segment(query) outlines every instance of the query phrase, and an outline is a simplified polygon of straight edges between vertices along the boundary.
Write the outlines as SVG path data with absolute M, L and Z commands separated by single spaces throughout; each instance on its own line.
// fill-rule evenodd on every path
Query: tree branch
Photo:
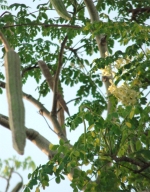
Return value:
M 38 132 L 32 129 L 29 129 L 25 127 L 26 131 L 26 135 L 27 139 L 28 139 L 33 143 L 45 154 L 50 158 L 48 159 L 52 159 L 57 152 L 56 151 L 52 151 L 49 149 L 49 145 L 52 144 Z M 8 122 L 8 117 L 1 114 L 0 115 L 0 125 L 1 125 L 6 128 L 10 130 L 9 121 Z M 73 169 L 67 176 L 69 179 L 70 180 L 74 179 L 73 178 Z
M 53 102 L 51 114 L 55 116 L 56 116 L 57 106 L 58 96 L 59 98 L 58 89 L 58 83 L 60 71 L 63 63 L 63 55 L 66 42 L 67 42 L 68 36 L 66 35 L 62 43 L 61 42 L 61 47 L 58 60 L 58 64 L 56 72 L 54 77 L 53 86 L 53 94 L 54 92 L 53 97 Z
M 38 134 L 40 133 L 32 129 L 29 129 L 25 127 L 26 131 L 26 135 L 27 139 L 28 139 L 33 143 L 43 152 L 50 158 L 52 158 L 56 152 L 50 150 L 49 148 L 50 142 L 40 134 Z M 0 114 L 0 124 L 4 127 L 10 130 L 11 130 L 9 124 L 8 117 L 4 116 L 5 115 Z
M 108 53 L 108 50 L 106 38 L 107 36 L 104 34 L 99 34 L 101 35 L 96 35 L 96 40 L 100 53 L 100 54 L 102 58 L 106 57 L 106 53 Z M 99 20 L 99 16 L 95 6 L 94 5 L 93 1 L 91 0 L 84 0 L 84 2 L 88 10 L 90 17 L 92 23 L 100 21 Z M 111 113 L 110 112 L 111 107 L 112 105 L 111 101 L 109 97 L 110 95 L 110 91 L 109 93 L 108 88 L 110 85 L 109 79 L 111 78 L 112 80 L 112 77 L 107 78 L 105 81 L 103 81 L 105 85 L 108 99 L 107 108 L 107 114 Z
M 77 98 L 69 100 L 66 104 L 68 104 L 73 101 L 80 99 L 81 99 L 81 97 L 77 97 Z M 60 107 L 59 109 L 58 107 L 57 114 L 61 109 L 62 111 L 62 107 Z
M 57 134 L 59 138 L 60 139 L 64 139 L 62 140 L 67 141 L 67 139 L 62 130 L 57 120 L 57 119 L 52 116 L 50 116 L 50 114 L 48 110 L 37 100 L 30 95 L 27 94 L 23 92 L 23 98 L 27 100 L 33 104 L 36 108 L 38 108 L 39 111 L 42 111 L 42 115 L 43 115 L 50 120 L 53 125 L 54 129 L 54 130 Z M 5 88 L 6 84 L 4 82 L 0 81 L 0 87 Z
M 7 184 L 5 192 L 6 191 L 7 192 L 9 188 L 10 184 L 10 179 L 11 179 L 14 168 L 11 168 L 9 176 L 7 180 Z
M 39 68 L 36 64 L 33 66 L 29 66 L 23 69 L 22 72 L 21 76 L 23 77 L 25 73 L 31 70 Z
M 53 79 L 52 75 L 51 75 L 48 67 L 44 61 L 38 61 L 38 64 L 42 72 L 45 77 L 48 84 L 52 91 L 53 91 L 53 86 L 54 88 L 53 83 L 54 85 L 53 80 Z M 69 116 L 69 111 L 65 101 L 64 100 L 61 94 L 61 93 L 58 92 L 57 94 L 57 98 L 59 102 L 63 108 L 67 113 Z
M 66 137 L 66 130 L 64 124 L 65 121 L 64 110 L 65 109 L 61 108 L 61 106 L 59 102 L 57 102 L 57 109 L 61 109 L 60 108 L 62 109 L 59 111 L 57 110 L 57 115 L 58 121 L 61 127 L 63 132 L 65 135 Z
M 49 27 L 55 27 L 59 28 L 58 27 L 66 28 L 79 29 L 83 28 L 77 25 L 72 26 L 74 25 L 67 25 L 53 24 L 38 23 L 31 23 L 25 24 L 27 23 L 23 23 L 21 24 L 17 24 L 4 26 L 2 27 L 3 29 L 15 27 L 26 26 L 41 26 L 46 28 Z
M 8 11 L 3 12 L 0 16 L 1 17 L 2 17 L 6 14 L 9 13 L 7 14 L 12 14 Z
M 124 156 L 119 158 L 115 157 L 113 157 L 111 158 L 117 162 L 122 162 L 123 161 L 128 162 L 132 164 L 136 165 L 142 168 L 144 167 L 145 169 L 145 164 L 143 162 L 140 162 L 134 159 Z M 149 165 L 150 167 L 150 163 L 146 163 L 146 165 Z
M 83 45 L 75 49 L 74 48 L 65 46 L 65 49 L 69 50 L 73 53 L 74 53 L 75 56 L 78 57 L 77 51 L 86 45 L 86 44 Z
M 131 13 L 132 11 L 132 16 L 131 20 L 133 20 L 137 21 L 137 18 L 136 18 L 138 14 L 144 13 L 145 12 L 149 13 L 150 11 L 150 7 L 145 7 L 143 8 L 129 9 L 128 12 Z

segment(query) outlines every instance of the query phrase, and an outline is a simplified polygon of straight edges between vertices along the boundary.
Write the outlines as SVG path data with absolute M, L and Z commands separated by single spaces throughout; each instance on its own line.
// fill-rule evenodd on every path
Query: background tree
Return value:
M 21 172 L 23 170 L 31 169 L 32 167 L 32 172 L 36 167 L 34 163 L 31 159 L 30 157 L 25 158 L 23 162 L 20 161 L 15 158 L 17 157 L 13 157 L 3 161 L 1 159 L 0 162 L 0 177 L 3 182 L 3 184 L 4 182 L 6 187 L 5 192 L 10 191 L 11 179 L 11 178 L 15 176 L 13 175 L 17 176 L 17 183 L 13 183 L 13 188 L 11 188 L 11 190 L 12 192 L 16 192 L 23 188 L 23 179 L 22 174 L 18 173 L 21 171 L 18 169 L 22 168 Z
M 38 108 L 40 115 L 51 122 L 50 128 L 58 137 L 60 143 L 56 145 L 50 142 L 34 129 L 29 129 L 25 126 L 27 139 L 31 140 L 34 143 L 48 156 L 50 160 L 47 164 L 38 166 L 34 172 L 28 176 L 30 181 L 25 189 L 26 192 L 32 190 L 34 184 L 39 192 L 41 185 L 44 189 L 48 185 L 53 174 L 55 176 L 56 183 L 60 183 L 66 174 L 70 180 L 73 191 L 85 190 L 86 191 L 146 191 L 150 190 L 150 186 L 149 182 L 150 178 L 150 153 L 149 149 L 150 141 L 150 120 L 149 91 L 150 67 L 149 63 L 150 53 L 149 47 L 150 39 L 149 17 L 150 1 L 112 1 L 107 0 L 95 1 L 90 0 L 78 1 L 74 0 L 70 1 L 66 0 L 57 5 L 58 1 L 51 0 L 36 7 L 36 11 L 30 11 L 28 5 L 15 3 L 9 6 L 0 5 L 2 9 L 7 9 L 1 16 L 0 28 L 11 47 L 13 47 L 19 55 L 21 62 L 21 69 L 22 83 L 27 84 L 29 77 L 35 78 L 37 85 L 39 97 L 38 100 L 28 94 L 23 92 L 23 98 Z M 66 85 L 69 90 L 76 88 L 76 95 L 71 95 L 72 101 L 78 109 L 77 113 L 71 113 L 68 104 L 65 100 L 65 96 L 68 92 L 64 92 Z M 67 136 L 66 132 L 75 130 L 80 126 L 84 126 L 84 133 L 80 134 L 76 142 L 72 143 Z M 44 106 L 39 100 L 47 95 L 49 91 L 53 92 L 52 105 Z M 0 122 L 3 128 L 10 128 L 8 118 L 1 113 Z M 5 86 L 5 75 L 0 72 L 0 79 L 1 93 Z M 54 7 L 58 13 L 57 17 L 50 17 L 54 11 Z M 105 85 L 106 90 L 103 94 L 100 88 Z M 16 10 L 16 15 L 12 14 L 12 10 Z M 4 47 L 1 51 L 5 54 Z M 45 79 L 41 82 L 43 75 Z M 117 45 L 116 50 L 112 49 Z

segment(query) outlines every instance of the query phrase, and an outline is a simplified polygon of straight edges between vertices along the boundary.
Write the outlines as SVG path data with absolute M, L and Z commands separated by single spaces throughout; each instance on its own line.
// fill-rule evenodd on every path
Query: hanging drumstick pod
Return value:
M 5 54 L 4 61 L 5 65 L 6 81 L 6 87 L 7 97 L 9 112 L 9 122 L 10 128 L 12 132 L 12 136 L 13 146 L 16 151 L 20 154 L 24 154 L 24 149 L 25 145 L 26 135 L 24 124 L 25 114 L 24 105 L 22 99 L 22 83 L 20 74 L 21 64 L 20 59 L 17 53 L 11 48 L 10 48 L 9 44 L 3 34 L 0 31 L 0 38 L 1 40 L 4 44 L 6 53 Z

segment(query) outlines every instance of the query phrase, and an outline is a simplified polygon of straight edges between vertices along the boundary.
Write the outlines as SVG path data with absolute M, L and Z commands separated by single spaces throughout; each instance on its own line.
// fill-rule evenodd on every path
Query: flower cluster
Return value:
M 119 69 L 123 66 L 129 63 L 131 60 L 127 57 L 126 59 L 120 58 L 115 61 L 115 66 L 118 70 Z
M 112 72 L 110 66 L 105 66 L 105 68 L 104 69 L 100 69 L 102 72 L 102 76 L 111 76 Z
M 120 101 L 125 105 L 127 106 L 128 105 L 133 105 L 137 102 L 137 98 L 139 94 L 139 93 L 132 89 L 125 83 L 123 84 L 119 87 L 117 87 L 110 79 L 111 86 L 109 86 L 108 90 L 109 90 L 111 94 L 112 94 Z

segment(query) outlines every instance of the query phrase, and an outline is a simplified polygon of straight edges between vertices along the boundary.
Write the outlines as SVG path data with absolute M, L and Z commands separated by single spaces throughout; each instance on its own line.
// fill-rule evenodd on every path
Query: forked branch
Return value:
M 38 64 L 44 76 L 45 77 L 48 84 L 51 90 L 53 91 L 53 86 L 54 88 L 53 83 L 54 85 L 53 80 L 54 80 L 50 72 L 48 67 L 45 62 L 40 60 L 39 62 L 38 60 Z M 64 110 L 65 111 L 66 111 L 69 116 L 69 111 L 65 101 L 64 100 L 60 92 L 57 93 L 57 98 L 60 104 Z
M 61 69 L 63 62 L 63 56 L 65 45 L 67 41 L 68 36 L 66 34 L 66 36 L 61 44 L 61 47 L 58 59 L 58 64 L 56 72 L 54 78 L 53 91 L 54 95 L 53 93 L 53 98 L 52 113 L 54 115 L 56 115 L 57 107 L 57 101 L 58 101 L 60 96 L 58 90 L 58 85 L 59 77 Z
M 23 92 L 23 98 L 27 100 L 33 104 L 36 108 L 38 108 L 39 111 L 42 111 L 43 116 L 44 116 L 50 120 L 53 125 L 54 129 L 54 130 L 58 136 L 60 140 L 61 139 L 64 139 L 62 140 L 67 141 L 67 139 L 62 130 L 57 120 L 57 119 L 52 116 L 51 117 L 49 112 L 40 102 L 30 95 Z M 0 81 L 0 87 L 5 88 L 6 86 L 6 84 L 4 82 Z

